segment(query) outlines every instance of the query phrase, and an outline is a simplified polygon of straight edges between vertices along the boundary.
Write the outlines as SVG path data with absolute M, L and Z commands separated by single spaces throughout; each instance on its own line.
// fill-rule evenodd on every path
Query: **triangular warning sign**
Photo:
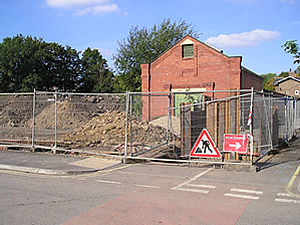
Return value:
M 194 145 L 190 154 L 191 157 L 198 157 L 217 158 L 221 158 L 221 155 L 213 140 L 206 129 L 203 129 Z

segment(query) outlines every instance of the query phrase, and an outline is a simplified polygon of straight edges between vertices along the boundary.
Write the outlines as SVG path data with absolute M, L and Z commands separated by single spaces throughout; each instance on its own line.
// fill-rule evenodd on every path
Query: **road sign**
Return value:
M 229 152 L 246 153 L 247 151 L 247 134 L 224 134 L 223 151 L 225 152 Z
M 221 158 L 221 155 L 213 140 L 206 129 L 203 129 L 194 145 L 190 154 L 191 157 L 195 157 L 214 158 Z

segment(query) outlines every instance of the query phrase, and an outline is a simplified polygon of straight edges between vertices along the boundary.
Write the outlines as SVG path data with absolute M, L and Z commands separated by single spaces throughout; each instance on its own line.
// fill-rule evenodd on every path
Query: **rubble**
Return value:
M 108 111 L 103 113 L 98 116 L 94 117 L 85 124 L 65 136 L 64 139 L 66 141 L 71 142 L 73 147 L 80 146 L 96 147 L 109 146 L 118 146 L 125 141 L 125 131 L 126 113 L 118 111 Z M 153 145 L 161 143 L 164 139 L 167 131 L 163 128 L 149 124 L 148 122 L 142 121 L 132 120 L 130 128 L 131 128 L 131 136 L 127 138 L 135 143 L 139 143 L 140 146 L 144 146 Z

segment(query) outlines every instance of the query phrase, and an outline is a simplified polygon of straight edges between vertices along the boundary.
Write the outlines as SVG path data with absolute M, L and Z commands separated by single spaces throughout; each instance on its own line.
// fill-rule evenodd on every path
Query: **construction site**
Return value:
M 296 98 L 270 92 L 249 90 L 186 92 L 131 93 L 121 94 L 91 94 L 48 92 L 1 94 L 0 124 L 1 128 L 0 138 L 2 149 L 28 149 L 32 151 L 50 151 L 54 153 L 96 155 L 115 157 L 125 160 L 139 160 L 182 163 L 200 163 L 219 165 L 253 165 L 266 155 L 278 151 L 279 147 L 288 144 L 296 134 L 300 125 L 299 104 Z

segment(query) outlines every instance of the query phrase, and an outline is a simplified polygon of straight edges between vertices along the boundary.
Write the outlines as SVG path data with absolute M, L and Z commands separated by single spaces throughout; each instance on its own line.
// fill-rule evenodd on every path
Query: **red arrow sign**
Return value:
M 246 153 L 247 151 L 247 134 L 224 134 L 224 138 L 223 151 L 226 152 L 231 152 Z

